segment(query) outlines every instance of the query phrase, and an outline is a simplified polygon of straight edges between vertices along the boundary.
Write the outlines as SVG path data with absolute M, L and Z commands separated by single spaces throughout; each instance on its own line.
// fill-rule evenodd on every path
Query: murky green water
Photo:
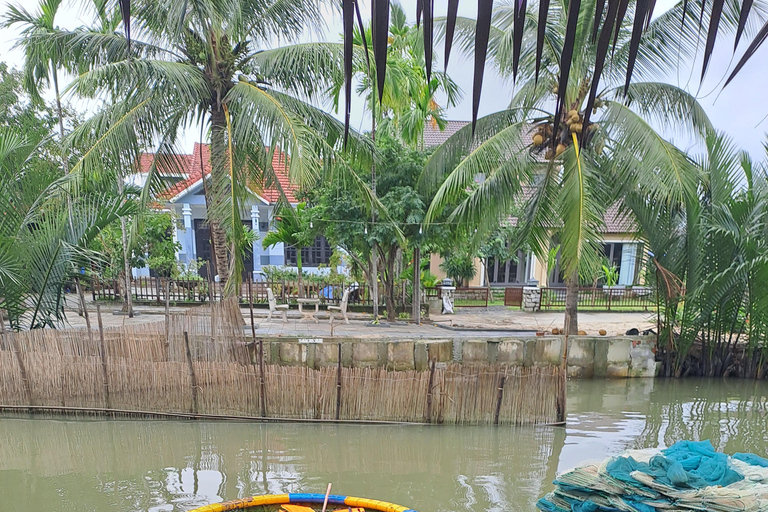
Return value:
M 573 382 L 569 387 L 568 428 L 423 427 L 280 424 L 128 420 L 71 420 L 12 417 L 0 418 L 0 511 L 183 511 L 205 503 L 256 494 L 291 492 L 323 492 L 330 481 L 335 493 L 377 498 L 412 507 L 421 512 L 476 511 L 531 511 L 537 498 L 549 489 L 555 474 L 587 460 L 601 459 L 629 447 L 658 447 L 683 439 L 711 439 L 716 447 L 727 452 L 748 451 L 765 456 L 768 446 L 768 385 L 739 381 L 701 381 L 660 382 L 624 381 Z

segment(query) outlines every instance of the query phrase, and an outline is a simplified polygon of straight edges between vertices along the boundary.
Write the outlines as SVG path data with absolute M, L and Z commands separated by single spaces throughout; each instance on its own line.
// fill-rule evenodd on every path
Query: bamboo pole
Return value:
M 262 417 L 266 417 L 266 404 L 265 381 L 264 358 L 264 351 L 263 340 L 259 340 L 259 354 L 260 376 L 260 390 L 261 412 Z
M 506 371 L 505 369 L 505 374 L 502 375 L 498 389 L 497 401 L 496 406 L 494 418 L 494 425 L 498 425 L 499 421 L 500 412 L 502 404 L 504 387 L 506 378 Z
M 198 408 L 197 383 L 192 359 L 187 331 L 184 331 L 183 335 L 185 344 L 186 354 L 190 376 L 191 382 L 192 406 L 192 414 L 198 414 Z
M 342 346 L 340 341 L 338 347 L 338 359 L 337 382 L 336 411 L 334 419 L 339 420 L 340 416 L 341 399 L 342 383 Z
M 165 338 L 166 360 L 170 360 L 170 316 L 169 307 L 171 286 L 171 282 L 170 278 L 166 278 L 166 287 L 165 308 L 164 312 L 165 322 Z
M 426 416 L 425 420 L 427 423 L 431 423 L 432 410 L 433 392 L 433 386 L 435 367 L 435 359 L 433 358 L 431 362 L 430 372 L 428 384 L 427 395 L 427 403 Z
M 108 374 L 107 357 L 104 338 L 104 332 L 100 304 L 96 304 L 97 317 L 99 332 L 99 348 L 102 370 L 103 385 L 106 407 L 108 410 L 111 406 Z
M 568 349 L 570 326 L 570 317 L 567 317 L 567 321 L 566 330 L 564 338 L 563 356 L 560 369 L 561 371 L 562 385 L 560 386 L 556 405 L 556 416 L 558 422 L 565 422 L 566 410 L 566 394 L 567 372 L 567 365 Z
M 89 341 L 93 342 L 93 334 L 89 314 L 86 305 L 84 295 L 80 281 L 78 277 L 75 277 L 75 282 L 81 309 L 82 309 L 83 315 L 85 319 L 88 333 Z

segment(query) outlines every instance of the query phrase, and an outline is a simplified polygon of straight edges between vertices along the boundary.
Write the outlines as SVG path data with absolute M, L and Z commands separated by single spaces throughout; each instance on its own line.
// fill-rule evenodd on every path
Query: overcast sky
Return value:
M 768 131 L 768 101 L 764 95 L 768 81 L 768 47 L 761 50 L 726 89 L 722 89 L 722 83 L 733 63 L 732 34 L 722 34 L 719 38 L 704 84 L 699 84 L 700 65 L 696 63 L 668 78 L 669 83 L 683 87 L 697 96 L 715 126 L 735 139 L 739 147 L 748 150 L 755 158 L 762 159 L 765 153 L 762 147 Z M 454 50 L 447 73 L 464 89 L 464 99 L 459 105 L 448 110 L 448 119 L 467 120 L 471 119 L 471 103 L 473 62 Z M 511 96 L 512 84 L 503 80 L 489 67 L 486 72 L 480 107 L 480 115 L 488 114 L 506 107 Z M 18 35 L 18 30 L 0 29 L 0 60 L 20 68 L 24 60 L 20 51 L 11 49 Z M 57 20 L 59 26 L 70 28 L 89 22 L 79 3 L 71 0 L 66 0 Z M 328 28 L 324 35 L 308 34 L 306 39 L 340 41 L 341 19 L 336 15 L 328 15 Z M 357 129 L 367 129 L 368 125 L 361 101 L 354 101 L 351 125 Z M 460 0 L 460 15 L 475 17 L 477 3 L 473 0 Z M 411 22 L 415 19 L 415 0 L 400 0 Z M 190 130 L 183 145 L 188 152 L 199 135 L 198 130 Z M 671 0 L 657 0 L 656 13 L 663 12 L 675 3 Z M 437 0 L 436 5 L 437 15 L 443 15 L 448 2 Z M 675 134 L 670 132 L 666 135 L 683 148 L 689 143 L 685 140 L 675 140 Z M 5 13 L 12 1 L 0 0 L 0 12 Z M 35 9 L 35 0 L 29 0 L 22 3 L 29 10 Z M 442 45 L 437 45 L 436 52 L 442 56 Z M 363 0 L 363 14 L 370 11 Z M 442 57 L 436 60 L 436 67 L 442 66 Z M 747 44 L 742 41 L 739 54 Z M 66 83 L 72 78 L 63 78 L 62 82 Z

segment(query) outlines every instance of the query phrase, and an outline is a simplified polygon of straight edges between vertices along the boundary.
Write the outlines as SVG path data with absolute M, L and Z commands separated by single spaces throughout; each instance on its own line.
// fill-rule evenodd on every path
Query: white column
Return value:
M 254 268 L 251 271 L 261 268 L 260 256 L 261 254 L 261 245 L 259 227 L 260 213 L 259 215 L 258 205 L 255 204 L 251 206 L 251 212 L 252 230 L 257 236 L 252 248 L 253 252 L 253 264 Z
M 180 237 L 181 245 L 180 255 L 181 254 L 185 255 L 184 262 L 187 263 L 195 259 L 195 250 L 192 217 L 192 212 L 190 204 L 184 203 L 182 206 L 182 215 L 184 230 L 184 234 Z

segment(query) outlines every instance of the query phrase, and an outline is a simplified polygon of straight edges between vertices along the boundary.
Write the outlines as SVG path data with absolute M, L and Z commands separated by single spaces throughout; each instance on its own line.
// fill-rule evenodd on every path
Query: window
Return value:
M 516 259 L 511 259 L 504 261 L 500 261 L 493 258 L 488 258 L 488 272 L 489 280 L 492 285 L 519 284 L 523 284 L 525 279 L 525 254 L 522 250 L 517 252 Z
M 332 253 L 332 248 L 324 236 L 318 236 L 315 240 L 313 246 L 302 248 L 302 267 L 316 267 L 320 265 L 327 265 L 330 261 Z M 296 248 L 293 246 L 287 246 L 285 249 L 285 265 L 290 266 L 297 266 Z
M 609 265 L 613 265 L 618 269 L 622 268 L 621 267 L 623 244 L 621 243 L 603 243 L 603 255 L 608 259 Z

